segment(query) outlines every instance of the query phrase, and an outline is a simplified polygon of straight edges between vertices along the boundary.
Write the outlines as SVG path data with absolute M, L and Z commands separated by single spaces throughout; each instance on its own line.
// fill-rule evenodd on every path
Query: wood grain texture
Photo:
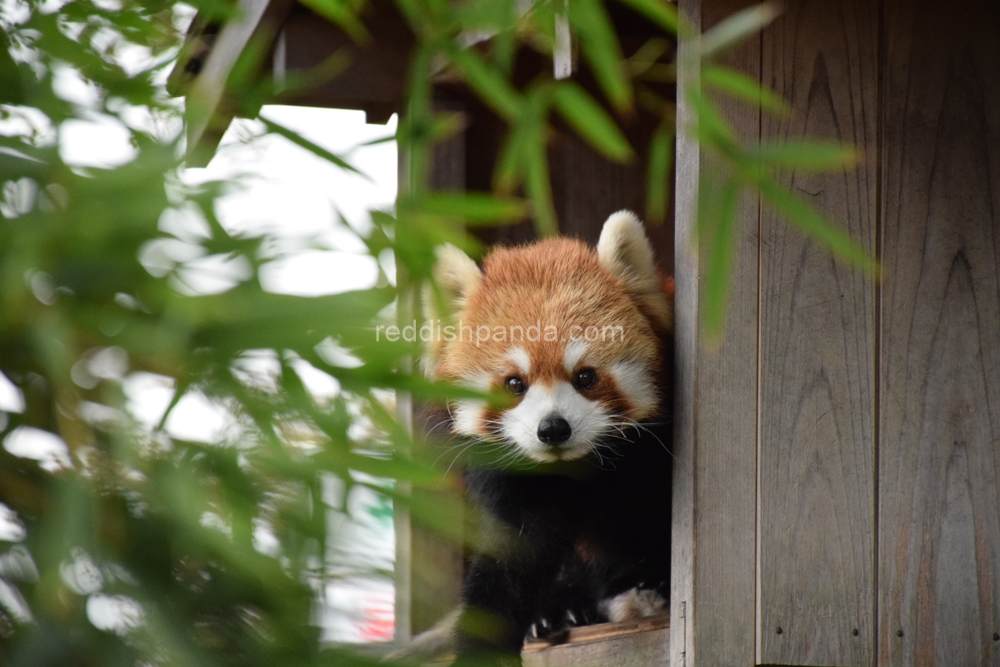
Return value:
M 770 664 L 819 665 L 868 665 L 874 653 L 875 444 L 874 439 L 875 283 L 808 240 L 766 205 L 761 224 L 759 480 L 758 511 L 758 662 Z M 789 100 L 795 112 L 787 119 L 763 118 L 762 142 L 819 137 L 858 145 L 867 151 L 876 145 L 878 5 L 867 0 L 807 0 L 787 5 L 785 14 L 763 34 L 763 82 Z M 875 154 L 867 152 L 864 162 L 853 172 L 816 175 L 787 170 L 777 175 L 780 183 L 808 201 L 874 254 L 875 250 L 877 175 Z
M 321 107 L 358 109 L 366 111 L 368 123 L 386 123 L 393 112 L 401 110 L 405 93 L 409 62 L 415 39 L 406 21 L 390 2 L 372 2 L 366 6 L 360 17 L 371 33 L 371 39 L 361 45 L 337 26 L 310 10 L 306 5 L 297 3 L 282 26 L 286 45 L 286 68 L 290 77 L 307 75 L 320 69 L 335 54 L 348 57 L 348 65 L 334 76 L 316 81 L 308 87 L 283 91 L 278 97 L 278 103 Z
M 523 651 L 528 652 L 544 650 L 567 643 L 574 644 L 592 642 L 612 638 L 622 637 L 637 633 L 670 628 L 670 613 L 662 613 L 656 615 L 629 621 L 611 622 L 571 628 L 565 641 L 558 644 L 552 644 L 544 640 L 533 640 L 529 638 L 525 643 Z
M 887 1 L 883 123 L 884 221 L 883 255 L 887 274 L 882 296 L 880 475 L 879 665 L 1000 665 L 1000 643 L 993 638 L 1000 629 L 1000 501 L 996 485 L 1000 474 L 1000 88 L 1000 46 L 1000 8 L 994 0 L 959 0 L 943 11 L 939 3 Z
M 202 167 L 207 164 L 232 120 L 241 109 L 235 108 L 234 100 L 227 94 L 227 85 L 237 63 L 243 60 L 254 72 L 260 67 L 260 53 L 247 48 L 250 43 L 263 45 L 265 49 L 272 44 L 277 30 L 293 6 L 293 0 L 240 0 L 238 17 L 223 26 L 185 94 L 185 119 L 187 143 L 186 161 L 189 166 Z M 182 81 L 188 77 L 179 73 L 178 78 Z
M 622 209 L 632 210 L 642 219 L 646 198 L 646 181 L 644 151 L 649 142 L 654 126 L 649 117 L 644 114 L 623 128 L 627 137 L 640 155 L 624 165 L 608 161 L 582 139 L 564 130 L 556 132 L 549 151 L 553 190 L 553 198 L 562 234 L 580 238 L 595 246 L 603 224 L 610 214 Z M 658 264 L 665 273 L 673 274 L 674 229 L 672 217 L 657 226 L 646 224 L 646 231 L 657 254 Z
M 754 591 L 756 460 L 757 255 L 758 209 L 756 197 L 746 197 L 739 213 L 737 255 L 733 268 L 723 345 L 717 350 L 706 349 L 699 323 L 701 259 L 691 250 L 701 172 L 715 168 L 685 132 L 692 120 L 688 107 L 679 104 L 676 198 L 676 370 L 674 508 L 671 608 L 672 619 L 671 666 L 750 666 L 754 660 Z M 681 0 L 680 6 L 703 30 L 751 3 L 735 0 Z M 744 105 L 725 103 L 722 110 L 742 139 L 755 143 L 760 129 L 757 109 Z M 751 39 L 725 55 L 725 62 L 755 77 L 759 74 L 759 40 Z
M 660 667 L 668 664 L 670 632 L 670 627 L 647 627 L 640 631 L 623 634 L 613 634 L 591 641 L 574 642 L 541 648 L 526 649 L 522 654 L 524 667 Z

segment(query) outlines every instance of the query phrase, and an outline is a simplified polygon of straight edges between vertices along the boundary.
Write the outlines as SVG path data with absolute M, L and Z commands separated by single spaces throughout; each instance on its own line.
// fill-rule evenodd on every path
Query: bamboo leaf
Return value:
M 350 2 L 343 0 L 302 0 L 302 4 L 342 28 L 354 42 L 361 44 L 369 42 L 372 38 L 370 33 L 357 16 L 359 8 L 357 2 Z
M 664 122 L 657 128 L 650 140 L 647 162 L 647 184 L 646 219 L 652 223 L 662 222 L 666 216 L 668 195 L 671 189 L 668 182 L 673 162 L 674 128 L 672 123 Z
M 631 107 L 633 103 L 633 92 L 624 67 L 624 60 L 619 42 L 610 19 L 602 5 L 595 0 L 575 0 L 570 5 L 568 14 L 570 22 L 580 37 L 582 51 L 609 100 L 616 109 L 623 110 Z
M 868 272 L 876 275 L 880 274 L 880 266 L 877 260 L 866 250 L 846 234 L 837 229 L 822 215 L 807 203 L 781 187 L 771 178 L 758 174 L 754 180 L 766 199 L 793 224 L 797 226 L 808 236 L 816 240 L 829 249 L 836 257 L 849 262 Z
M 412 208 L 422 213 L 457 218 L 472 223 L 510 222 L 522 219 L 528 212 L 527 202 L 521 199 L 497 197 L 487 193 L 455 193 L 439 192 L 422 196 L 418 199 L 400 203 L 400 207 Z
M 749 158 L 759 162 L 761 166 L 784 167 L 820 172 L 839 171 L 855 166 L 858 161 L 858 154 L 854 147 L 836 142 L 805 140 L 801 141 L 764 144 L 748 153 Z
M 587 93 L 578 85 L 570 81 L 558 84 L 553 92 L 555 106 L 564 119 L 597 150 L 610 159 L 616 162 L 625 162 L 631 159 L 634 155 L 631 147 L 619 128 L 607 112 Z
M 493 177 L 493 188 L 500 193 L 512 193 L 524 179 L 527 149 L 531 140 L 530 136 L 519 128 L 514 128 L 505 140 L 498 157 Z
M 707 86 L 716 88 L 725 92 L 734 97 L 745 100 L 779 116 L 788 116 L 791 112 L 791 108 L 786 100 L 745 74 L 729 68 L 711 66 L 707 66 L 702 69 L 702 80 Z
M 777 2 L 766 2 L 762 4 L 751 6 L 728 17 L 701 35 L 699 53 L 703 59 L 716 55 L 734 46 L 748 37 L 760 31 L 772 22 L 782 12 Z
M 503 74 L 487 64 L 472 51 L 453 46 L 448 53 L 451 60 L 458 68 L 466 81 L 486 104 L 508 121 L 515 119 L 520 114 L 522 106 L 521 97 Z
M 675 4 L 658 0 L 621 0 L 622 4 L 626 5 L 645 16 L 669 32 L 676 34 L 678 30 L 678 12 Z
M 702 305 L 701 314 L 707 340 L 712 343 L 721 339 L 736 241 L 736 227 L 737 207 L 740 182 L 731 176 L 723 185 L 720 194 L 703 182 L 699 190 L 699 210 L 698 214 L 699 242 L 705 253 L 705 269 L 702 275 Z
M 533 204 L 533 215 L 536 231 L 540 237 L 550 237 L 558 234 L 558 229 L 555 210 L 552 198 L 547 157 L 544 143 L 540 142 L 531 147 L 528 157 L 527 182 L 527 188 Z
M 689 86 L 685 91 L 687 101 L 694 113 L 695 123 L 694 131 L 698 139 L 708 146 L 716 149 L 729 156 L 735 156 L 738 152 L 736 139 L 731 128 L 715 107 L 715 105 L 694 86 Z
M 275 122 L 261 116 L 260 119 L 265 125 L 269 131 L 279 135 L 287 139 L 293 143 L 334 164 L 341 168 L 359 175 L 373 182 L 370 177 L 354 167 L 343 158 L 306 139 L 299 134 Z

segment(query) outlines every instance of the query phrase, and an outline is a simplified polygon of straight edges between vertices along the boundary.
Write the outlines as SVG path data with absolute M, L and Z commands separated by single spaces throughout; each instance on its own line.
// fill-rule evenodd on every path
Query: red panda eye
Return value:
M 510 376 L 505 381 L 505 387 L 511 394 L 518 395 L 522 395 L 526 390 L 526 386 L 522 378 L 515 376 Z
M 596 382 L 596 373 L 593 369 L 585 368 L 578 371 L 574 377 L 573 382 L 574 387 L 580 390 L 584 390 L 592 388 Z

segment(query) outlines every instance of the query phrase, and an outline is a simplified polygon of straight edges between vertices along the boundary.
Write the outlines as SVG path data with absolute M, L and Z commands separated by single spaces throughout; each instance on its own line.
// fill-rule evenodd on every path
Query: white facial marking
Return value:
M 629 417 L 633 419 L 641 419 L 653 414 L 657 406 L 657 397 L 652 377 L 646 367 L 642 363 L 631 361 L 624 361 L 613 364 L 609 370 L 619 388 L 635 409 Z
M 501 431 L 521 449 L 523 454 L 536 461 L 549 462 L 582 458 L 594 448 L 597 440 L 608 432 L 611 427 L 611 422 L 604 408 L 600 403 L 586 399 L 568 383 L 560 381 L 551 386 L 532 385 L 517 406 L 505 412 L 501 419 Z M 572 433 L 568 440 L 555 447 L 549 447 L 539 440 L 537 434 L 539 423 L 544 419 L 554 415 L 562 417 L 569 423 Z
M 483 417 L 486 401 L 474 399 L 459 399 L 448 405 L 453 419 L 453 430 L 457 433 L 473 436 L 483 434 Z M 491 382 L 490 376 L 483 374 L 477 374 L 462 379 L 459 384 L 468 388 L 485 392 L 489 390 Z
M 572 374 L 576 367 L 587 351 L 587 347 L 586 343 L 576 340 L 572 340 L 567 345 L 564 354 L 564 366 L 567 373 Z
M 523 374 L 528 375 L 530 371 L 530 358 L 527 352 L 521 347 L 512 347 L 508 352 L 507 356 L 509 357 Z
M 483 417 L 483 413 L 486 403 L 482 401 L 467 399 L 461 399 L 454 402 L 451 406 L 451 412 L 453 420 L 453 430 L 458 433 L 471 436 L 482 435 Z

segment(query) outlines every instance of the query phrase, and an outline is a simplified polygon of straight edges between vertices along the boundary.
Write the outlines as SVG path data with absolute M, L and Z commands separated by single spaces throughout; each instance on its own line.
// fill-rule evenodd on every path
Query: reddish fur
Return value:
M 524 347 L 531 361 L 531 382 L 546 385 L 558 380 L 568 381 L 572 379 L 564 367 L 564 352 L 572 327 L 621 327 L 625 336 L 588 343 L 587 365 L 606 368 L 619 361 L 634 361 L 653 371 L 660 367 L 660 343 L 653 327 L 626 292 L 621 280 L 609 273 L 599 262 L 595 252 L 578 240 L 561 238 L 547 240 L 528 246 L 495 249 L 485 260 L 481 285 L 466 296 L 465 309 L 457 315 L 463 326 L 496 328 L 520 325 L 526 333 L 529 327 L 539 322 L 543 336 L 547 325 L 555 326 L 562 341 L 518 340 L 494 341 L 456 340 L 444 345 L 435 372 L 437 376 L 459 380 L 484 372 L 492 376 L 494 386 L 500 386 L 507 376 L 520 373 L 507 356 L 512 346 Z M 626 410 L 629 406 L 610 376 L 606 374 L 590 392 L 613 411 Z

